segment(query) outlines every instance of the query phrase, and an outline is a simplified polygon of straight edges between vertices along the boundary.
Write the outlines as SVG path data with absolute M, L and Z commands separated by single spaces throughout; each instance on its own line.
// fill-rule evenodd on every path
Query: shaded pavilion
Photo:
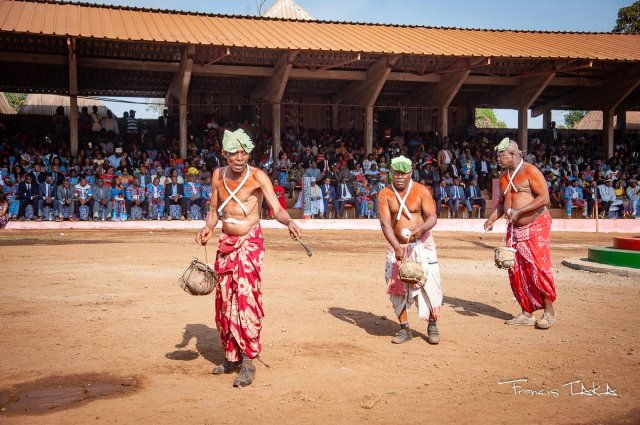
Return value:
M 181 154 L 187 155 L 187 112 L 198 123 L 211 114 L 226 116 L 246 114 L 273 131 L 273 150 L 279 152 L 282 126 L 303 125 L 308 128 L 353 128 L 364 131 L 366 153 L 372 150 L 374 135 L 384 125 L 392 125 L 403 131 L 433 131 L 442 139 L 452 133 L 463 133 L 473 122 L 476 107 L 516 109 L 518 113 L 518 143 L 526 151 L 528 115 L 542 116 L 546 128 L 551 119 L 551 110 L 574 109 L 603 111 L 605 153 L 613 154 L 613 116 L 640 108 L 640 34 L 550 32 L 445 28 L 217 15 L 190 12 L 50 1 L 2 0 L 0 10 L 0 91 L 70 95 L 71 151 L 77 151 L 77 96 L 127 96 L 164 97 L 167 105 L 179 111 Z

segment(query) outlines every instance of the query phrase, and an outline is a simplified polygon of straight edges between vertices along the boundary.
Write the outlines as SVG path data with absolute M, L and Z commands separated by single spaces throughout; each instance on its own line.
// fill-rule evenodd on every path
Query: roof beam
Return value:
M 636 88 L 640 87 L 640 68 L 636 67 L 623 74 L 612 77 L 600 84 L 597 88 L 585 90 L 584 88 L 577 89 L 567 96 L 561 99 L 557 99 L 538 106 L 532 110 L 532 116 L 537 116 L 548 110 L 559 108 L 570 108 L 590 110 L 596 110 L 617 109 L 624 101 Z
M 78 58 L 78 67 L 83 68 L 96 68 L 120 70 L 166 72 L 174 73 L 178 71 L 180 64 L 176 62 L 143 61 L 123 59 L 89 58 Z M 192 70 L 194 75 L 212 76 L 271 77 L 274 69 L 267 67 L 211 64 L 211 65 L 194 64 Z M 365 80 L 367 71 L 335 70 L 314 71 L 306 69 L 293 68 L 288 76 L 292 79 L 321 80 Z M 62 55 L 27 53 L 0 52 L 0 62 L 32 63 L 65 66 L 67 65 L 67 57 Z M 469 75 L 464 84 L 485 85 L 518 85 L 519 79 L 515 77 Z M 391 72 L 386 81 L 394 81 L 424 83 L 436 83 L 441 81 L 441 75 L 435 74 L 420 75 L 404 72 Z M 555 77 L 549 85 L 554 86 L 597 86 L 602 83 L 594 79 L 577 77 Z
M 640 111 L 640 96 L 637 96 L 633 97 L 629 97 L 623 102 L 619 105 L 616 111 L 616 113 L 624 112 L 629 111 Z
M 261 82 L 251 94 L 251 99 L 261 99 L 271 103 L 279 103 L 283 96 L 293 65 L 294 60 L 299 53 L 299 51 L 288 51 L 284 52 L 272 70 L 272 73 L 269 78 Z
M 354 81 L 349 84 L 342 93 L 337 95 L 333 98 L 334 103 L 346 103 L 367 106 L 373 106 L 388 77 L 391 72 L 391 68 L 399 59 L 400 55 L 389 56 L 385 55 L 376 61 L 366 72 L 366 76 L 364 80 Z
M 186 88 L 187 92 L 189 84 L 193 66 L 193 60 L 195 52 L 195 45 L 189 45 L 184 47 L 181 56 L 179 67 L 170 84 L 166 95 L 165 96 L 165 103 L 167 106 L 172 96 L 180 98 L 184 88 L 185 82 L 186 80 Z
M 640 73 L 636 73 L 628 79 L 626 84 L 616 90 L 612 89 L 609 93 L 609 102 L 608 107 L 614 110 L 618 109 L 621 104 L 627 99 L 636 88 L 640 87 Z
M 472 66 L 469 60 L 465 59 L 461 59 L 453 63 L 450 69 L 445 70 L 441 73 L 440 80 L 436 85 L 428 85 L 424 86 L 416 92 L 406 97 L 401 103 L 416 104 L 422 104 L 426 103 L 436 106 L 446 108 L 449 106 L 465 81 L 469 76 Z
M 545 74 L 536 73 L 536 76 L 524 78 L 520 78 L 520 82 L 517 86 L 499 89 L 492 99 L 489 103 L 495 107 L 503 108 L 524 109 L 529 109 L 535 101 L 555 77 L 557 73 L 549 71 Z
M 518 84 L 511 88 L 498 89 L 489 103 L 495 107 L 520 109 L 529 109 L 531 106 L 546 88 L 555 78 L 558 72 L 565 72 L 592 67 L 592 60 L 587 63 L 575 65 L 571 64 L 559 65 L 556 63 L 546 63 L 527 73 L 516 77 L 518 80 Z

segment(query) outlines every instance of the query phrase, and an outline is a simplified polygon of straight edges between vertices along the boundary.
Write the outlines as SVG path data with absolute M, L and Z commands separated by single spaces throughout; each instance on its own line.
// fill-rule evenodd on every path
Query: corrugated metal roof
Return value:
M 4 93 L 5 92 L 0 92 L 0 114 L 11 115 L 16 114 L 16 112 L 14 108 L 10 105 Z
M 0 2 L 0 31 L 37 34 L 158 42 L 199 44 L 272 49 L 366 52 L 375 53 L 451 56 L 594 59 L 604 60 L 640 61 L 640 35 L 600 33 L 573 33 L 460 29 L 312 21 L 281 20 L 268 18 L 215 15 L 74 3 L 39 2 L 4 0 Z
M 292 0 L 276 0 L 274 4 L 263 14 L 263 17 L 296 20 L 315 20 L 315 18 L 300 6 Z
M 29 94 L 25 100 L 24 104 L 20 107 L 19 114 L 46 115 L 53 115 L 58 106 L 63 106 L 65 111 L 65 115 L 69 115 L 70 100 L 69 96 L 42 94 Z M 101 116 L 106 116 L 107 108 L 102 101 L 95 99 L 77 97 L 79 111 L 83 107 L 87 107 L 90 114 L 92 105 L 98 106 L 98 114 Z
M 603 111 L 589 111 L 586 116 L 575 125 L 574 129 L 579 130 L 603 130 Z M 626 111 L 626 129 L 640 130 L 640 111 Z M 617 123 L 617 115 L 614 118 L 614 127 Z

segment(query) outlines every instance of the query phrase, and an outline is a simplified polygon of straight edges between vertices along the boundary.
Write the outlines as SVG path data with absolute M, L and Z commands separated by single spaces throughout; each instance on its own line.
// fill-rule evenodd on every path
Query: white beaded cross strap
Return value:
M 221 213 L 225 207 L 233 198 L 243 211 L 246 216 L 247 212 L 247 209 L 242 202 L 238 199 L 237 194 L 241 189 L 244 185 L 248 179 L 250 175 L 250 170 L 248 164 L 247 166 L 246 174 L 238 186 L 232 191 L 230 189 L 227 184 L 226 179 L 226 172 L 229 167 L 226 167 L 223 173 L 223 183 L 225 188 L 230 195 L 220 206 L 217 211 Z
M 510 174 L 509 170 L 507 170 L 508 178 L 509 176 L 509 181 L 505 191 L 504 191 L 503 195 L 506 195 L 509 191 L 511 186 L 516 193 L 519 191 L 513 182 L 513 180 L 515 176 L 518 172 L 524 163 L 525 162 L 522 158 L 519 164 L 512 175 Z
M 399 210 L 397 215 L 396 220 L 400 220 L 400 219 L 404 210 L 409 220 L 413 217 L 406 205 L 406 201 L 410 192 L 412 188 L 413 180 L 410 180 L 407 190 L 404 196 L 401 199 L 400 195 L 394 186 L 392 184 L 391 186 L 394 192 L 399 203 Z

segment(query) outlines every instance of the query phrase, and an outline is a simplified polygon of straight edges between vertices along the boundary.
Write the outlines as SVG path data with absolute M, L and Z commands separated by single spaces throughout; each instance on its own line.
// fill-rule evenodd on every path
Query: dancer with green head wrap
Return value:
M 224 374 L 240 370 L 233 386 L 242 387 L 252 384 L 255 373 L 254 359 L 260 354 L 262 347 L 260 337 L 264 312 L 262 306 L 261 274 L 264 251 L 262 231 L 260 225 L 260 211 L 264 198 L 272 209 L 275 219 L 287 227 L 291 238 L 300 239 L 301 231 L 277 199 L 271 180 L 263 171 L 248 165 L 249 157 L 254 145 L 250 138 L 243 130 L 225 131 L 222 144 L 227 166 L 217 168 L 212 175 L 211 207 L 206 219 L 206 225 L 196 234 L 196 241 L 204 246 L 212 236 L 219 218 L 222 222 L 222 230 L 218 245 L 215 267 L 218 278 L 218 287 L 216 291 L 216 322 L 225 356 L 224 362 L 213 369 L 213 374 Z
M 437 222 L 437 216 L 433 199 L 429 190 L 411 179 L 413 169 L 411 160 L 401 156 L 391 160 L 392 184 L 382 189 L 378 195 L 379 215 L 382 231 L 389 244 L 385 268 L 386 287 L 394 309 L 400 323 L 400 329 L 391 342 L 398 344 L 409 341 L 412 337 L 407 311 L 412 304 L 416 304 L 419 318 L 428 322 L 428 343 L 438 344 L 440 339 L 436 323 L 439 317 L 443 298 L 435 242 L 431 234 L 431 230 Z M 400 279 L 399 270 L 401 263 L 405 259 L 417 262 L 422 268 L 424 277 L 420 283 L 406 283 Z

